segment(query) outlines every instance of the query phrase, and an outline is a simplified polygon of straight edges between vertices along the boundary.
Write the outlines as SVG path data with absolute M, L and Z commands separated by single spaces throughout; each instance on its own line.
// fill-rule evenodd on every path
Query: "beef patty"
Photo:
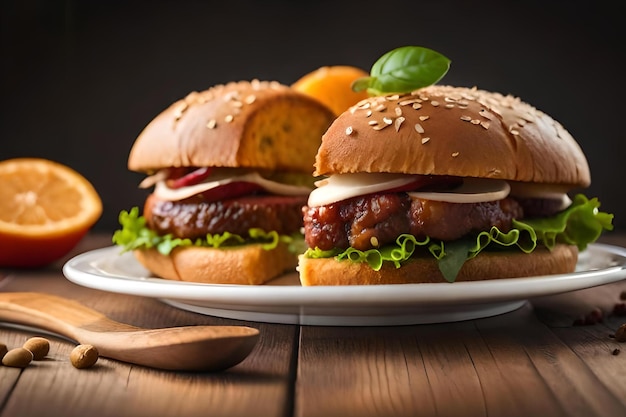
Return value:
M 412 198 L 407 193 L 381 193 L 357 197 L 341 202 L 318 207 L 303 207 L 305 239 L 309 247 L 325 250 L 336 248 L 344 249 L 351 247 L 361 250 L 366 250 L 392 242 L 401 234 L 408 233 L 420 238 L 428 237 L 445 241 L 455 240 L 472 232 L 487 231 L 494 225 L 504 232 L 511 230 L 512 219 L 524 219 L 524 208 L 517 200 L 509 197 L 499 201 L 475 203 L 452 203 Z M 554 214 L 556 206 L 552 204 L 535 204 L 533 215 L 545 215 Z M 526 200 L 524 206 L 530 206 Z
M 247 236 L 249 229 L 254 228 L 259 228 L 268 232 L 273 231 L 287 235 L 299 232 L 302 227 L 302 207 L 306 204 L 307 196 L 301 196 L 253 195 L 221 201 L 208 202 L 197 196 L 178 201 L 164 201 L 152 194 L 145 201 L 144 214 L 149 228 L 162 235 L 170 233 L 176 237 L 193 239 L 206 236 L 206 234 L 220 234 L 226 232 Z

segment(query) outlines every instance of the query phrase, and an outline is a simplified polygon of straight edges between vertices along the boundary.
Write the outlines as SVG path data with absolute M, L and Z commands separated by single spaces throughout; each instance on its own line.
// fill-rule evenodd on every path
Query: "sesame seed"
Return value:
M 429 116 L 421 116 L 419 117 L 420 121 L 424 121 L 429 119 Z
M 212 120 L 209 120 L 206 126 L 207 128 L 212 129 L 216 128 L 217 124 L 217 123 L 215 119 L 210 119 Z
M 366 113 L 366 117 L 370 117 L 372 115 L 372 111 L 370 110 L 369 109 Z
M 459 154 L 459 152 L 453 152 L 452 155 L 452 157 L 456 158 Z
M 391 125 L 393 123 L 392 119 L 388 117 L 384 117 L 383 120 L 384 123 L 388 125 Z
M 375 120 L 371 120 L 367 123 L 371 126 L 377 125 L 378 123 L 379 122 Z
M 384 104 L 379 104 L 374 110 L 378 112 L 382 112 L 386 110 L 386 106 L 382 105 Z
M 422 108 L 422 104 L 418 103 L 414 103 L 412 106 L 413 109 L 417 110 L 421 108 Z
M 373 130 L 378 131 L 383 129 L 390 125 L 391 124 L 381 124 L 379 125 L 373 126 Z
M 405 106 L 410 104 L 421 103 L 421 100 L 417 98 L 413 98 L 415 99 L 409 99 L 400 101 L 398 104 L 401 106 Z
M 466 121 L 470 121 L 473 119 L 469 116 L 464 115 L 460 117 L 461 120 Z
M 370 243 L 373 247 L 377 247 L 379 245 L 379 241 L 378 241 L 377 237 L 373 236 L 370 239 Z
M 437 107 L 441 104 L 438 101 L 434 100 L 431 101 L 432 106 Z
M 511 130 L 510 133 L 517 136 L 518 134 L 519 136 L 519 131 L 515 130 Z
M 183 113 L 187 110 L 189 104 L 184 101 L 180 101 L 174 111 L 174 115 L 177 120 L 181 118 Z
M 255 102 L 256 100 L 256 96 L 252 94 L 250 95 L 248 95 L 244 100 L 246 104 L 251 104 Z
M 405 120 L 406 119 L 402 116 L 396 118 L 395 123 L 395 127 L 396 131 L 399 131 L 400 127 Z
M 228 114 L 230 115 L 226 115 L 224 119 L 226 123 L 229 123 L 233 121 L 234 117 L 235 116 Z
M 491 114 L 486 111 L 485 109 L 481 109 L 479 112 L 479 114 L 483 117 L 488 119 L 491 120 L 492 118 Z
M 424 133 L 424 129 L 421 124 L 417 123 L 416 123 L 414 127 L 417 132 L 421 134 Z
M 399 99 L 399 95 L 397 94 L 393 94 L 395 95 L 388 96 L 385 98 L 389 101 L 394 101 Z
M 395 107 L 394 111 L 396 115 L 397 116 L 401 116 L 402 114 L 402 109 L 399 107 Z
M 236 108 L 241 108 L 243 105 L 244 104 L 240 101 L 233 101 L 232 105 Z
M 353 132 L 353 130 L 352 126 L 348 126 L 345 131 L 346 135 L 350 136 Z
M 453 104 L 446 104 L 445 107 L 449 109 L 451 109 L 455 107 L 455 105 Z
M 481 124 L 480 125 L 485 129 L 489 129 L 490 123 L 488 122 L 483 121 L 479 123 Z
M 475 125 L 476 125 L 480 124 L 480 120 L 476 119 L 473 119 L 469 122 L 471 123 Z
M 430 137 L 424 137 L 421 139 L 421 143 L 424 144 L 426 144 L 429 140 L 430 142 Z

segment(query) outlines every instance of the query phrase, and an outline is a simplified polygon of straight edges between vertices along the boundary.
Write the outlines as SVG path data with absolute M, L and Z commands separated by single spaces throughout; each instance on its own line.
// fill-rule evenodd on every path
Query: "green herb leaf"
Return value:
M 176 238 L 171 234 L 161 235 L 146 227 L 146 221 L 144 217 L 139 215 L 139 207 L 134 207 L 128 212 L 123 210 L 119 216 L 119 221 L 122 228 L 115 231 L 112 237 L 112 242 L 122 247 L 122 252 L 145 248 L 156 248 L 162 255 L 169 255 L 175 247 L 195 246 L 213 248 L 220 248 L 238 246 L 248 244 L 261 244 L 264 250 L 272 250 L 280 243 L 285 243 L 294 254 L 303 253 L 305 245 L 303 237 L 299 235 L 290 236 L 280 235 L 275 231 L 267 232 L 258 228 L 251 228 L 248 232 L 248 236 L 242 236 L 227 232 L 220 234 L 208 234 L 203 238 L 199 238 L 195 240 Z
M 447 282 L 454 282 L 460 270 L 465 262 L 468 258 L 468 254 L 474 243 L 469 239 L 462 239 L 446 243 L 445 247 L 445 251 L 442 257 L 438 261 L 438 267 Z
M 378 59 L 372 67 L 370 73 L 370 77 L 357 79 L 351 86 L 354 91 L 360 91 L 367 90 L 370 95 L 374 96 L 389 93 L 405 93 L 437 83 L 448 72 L 451 61 L 443 55 L 433 50 L 417 46 L 404 46 L 388 52 Z

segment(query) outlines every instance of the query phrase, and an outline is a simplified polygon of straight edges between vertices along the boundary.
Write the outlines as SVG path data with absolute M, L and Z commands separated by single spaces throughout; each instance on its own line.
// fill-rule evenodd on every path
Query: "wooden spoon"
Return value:
M 101 356 L 158 369 L 189 371 L 220 371 L 238 364 L 252 351 L 259 337 L 258 329 L 242 326 L 190 326 L 154 329 L 141 328 L 117 322 L 75 301 L 48 294 L 32 292 L 0 292 L 0 321 L 40 328 L 64 336 L 81 344 L 90 344 L 97 348 Z

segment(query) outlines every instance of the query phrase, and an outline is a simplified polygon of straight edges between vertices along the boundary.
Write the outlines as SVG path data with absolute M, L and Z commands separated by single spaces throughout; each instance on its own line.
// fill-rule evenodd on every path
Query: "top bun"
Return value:
M 587 187 L 590 183 L 589 167 L 581 148 L 567 131 L 554 119 L 516 97 L 475 89 L 447 86 L 431 86 L 410 93 L 371 97 L 358 103 L 339 116 L 324 135 L 316 158 L 315 175 L 361 172 L 380 172 L 506 179 L 514 181 L 564 185 L 572 187 Z
M 244 81 L 215 86 L 205 91 L 191 93 L 181 100 L 174 103 L 148 124 L 136 140 L 130 152 L 128 166 L 130 170 L 148 172 L 167 167 L 202 167 L 206 166 L 258 168 L 272 170 L 301 172 L 310 174 L 313 170 L 313 162 L 323 134 L 335 117 L 332 111 L 316 100 L 279 83 L 255 80 L 250 82 Z

